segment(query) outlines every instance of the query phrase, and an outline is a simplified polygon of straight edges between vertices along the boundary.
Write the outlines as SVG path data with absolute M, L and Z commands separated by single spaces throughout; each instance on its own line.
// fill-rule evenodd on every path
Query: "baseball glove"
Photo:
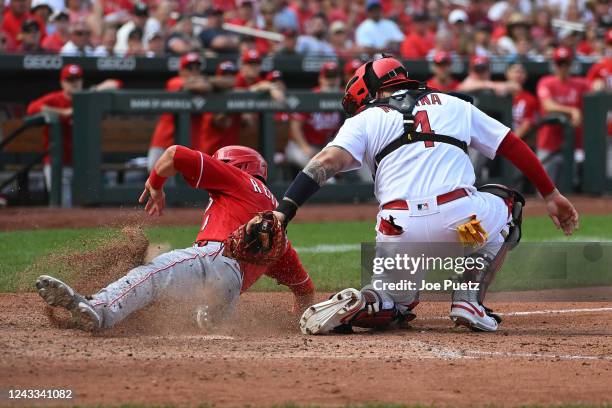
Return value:
M 247 224 L 241 226 L 229 235 L 229 236 L 224 242 L 224 256 L 230 257 L 239 261 L 256 264 L 265 265 L 270 264 L 276 261 L 286 252 L 287 244 L 287 239 L 284 228 L 279 220 L 273 215 L 272 211 L 266 211 L 260 213 L 252 220 Z

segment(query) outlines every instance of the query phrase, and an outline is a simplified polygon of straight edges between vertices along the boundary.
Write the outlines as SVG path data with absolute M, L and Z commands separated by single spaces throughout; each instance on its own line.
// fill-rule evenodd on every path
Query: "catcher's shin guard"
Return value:
M 329 333 L 340 327 L 347 325 L 352 317 L 364 307 L 365 301 L 363 296 L 360 291 L 352 288 L 348 288 L 341 291 L 334 295 L 328 300 L 314 305 L 308 308 L 303 314 L 300 320 L 300 326 L 302 333 L 312 335 Z
M 323 334 L 331 332 L 348 333 L 352 331 L 352 327 L 369 328 L 388 328 L 392 323 L 399 322 L 406 323 L 417 317 L 409 311 L 401 315 L 392 302 L 384 302 L 380 295 L 375 290 L 367 289 L 360 291 L 350 288 L 337 293 L 328 300 L 312 306 L 304 312 L 300 322 L 301 329 L 304 334 Z

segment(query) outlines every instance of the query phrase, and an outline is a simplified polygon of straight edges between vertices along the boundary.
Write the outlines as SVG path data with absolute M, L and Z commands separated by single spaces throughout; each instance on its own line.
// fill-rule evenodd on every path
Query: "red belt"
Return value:
M 468 191 L 463 188 L 459 188 L 450 192 L 436 196 L 436 200 L 438 205 L 444 204 L 469 195 Z M 394 200 L 383 205 L 381 209 L 392 210 L 409 210 L 408 202 L 405 200 Z

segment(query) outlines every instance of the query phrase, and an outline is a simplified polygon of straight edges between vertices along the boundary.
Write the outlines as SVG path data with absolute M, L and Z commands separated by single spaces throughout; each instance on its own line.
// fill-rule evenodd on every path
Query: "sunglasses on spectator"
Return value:
M 261 61 L 257 60 L 253 60 L 251 61 L 247 61 L 246 64 L 248 65 L 257 66 L 261 65 Z
M 434 60 L 434 64 L 437 66 L 443 67 L 447 67 L 451 65 L 451 62 L 449 61 L 445 61 L 435 62 Z
M 90 33 L 92 32 L 85 30 L 76 30 L 78 31 L 74 31 L 74 34 L 78 36 L 83 36 L 92 34 Z
M 556 65 L 560 67 L 569 67 L 571 64 L 571 62 L 566 60 L 561 60 L 556 62 Z

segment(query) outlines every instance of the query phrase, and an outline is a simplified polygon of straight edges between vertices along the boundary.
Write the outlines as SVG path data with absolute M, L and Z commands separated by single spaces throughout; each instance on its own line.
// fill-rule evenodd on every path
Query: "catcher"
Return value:
M 266 186 L 267 164 L 258 151 L 242 146 L 228 146 L 218 150 L 212 157 L 182 146 L 170 146 L 163 154 L 152 169 L 139 202 L 146 203 L 145 209 L 149 215 L 162 215 L 165 206 L 164 181 L 179 172 L 192 187 L 208 190 L 210 197 L 196 240 L 192 247 L 172 251 L 156 257 L 151 263 L 132 269 L 127 275 L 90 296 L 80 295 L 64 282 L 46 275 L 40 276 L 35 283 L 38 293 L 51 306 L 62 307 L 70 311 L 73 320 L 79 328 L 89 331 L 112 327 L 132 313 L 147 306 L 164 293 L 176 293 L 182 297 L 206 294 L 213 299 L 202 299 L 219 307 L 211 318 L 217 320 L 226 317 L 233 310 L 239 295 L 250 287 L 261 275 L 266 274 L 291 289 L 295 297 L 294 312 L 298 312 L 313 302 L 314 287 L 310 277 L 303 267 L 295 251 L 286 240 L 281 225 L 272 216 L 271 210 L 277 206 L 277 201 Z M 248 235 L 242 226 L 256 213 L 261 214 Z M 240 261 L 246 256 L 250 259 L 249 263 Z
M 347 85 L 342 105 L 349 116 L 332 142 L 312 159 L 290 186 L 274 215 L 286 225 L 299 209 L 335 173 L 367 166 L 374 178 L 376 197 L 380 204 L 376 225 L 377 257 L 391 258 L 397 249 L 407 248 L 416 255 L 435 247 L 432 243 L 445 243 L 444 248 L 456 246 L 460 249 L 458 260 L 464 260 L 465 269 L 458 277 L 460 285 L 453 293 L 449 316 L 455 323 L 477 331 L 496 331 L 501 319 L 483 304 L 488 286 L 503 262 L 506 251 L 520 241 L 521 213 L 525 201 L 520 194 L 500 185 L 489 185 L 476 189 L 474 170 L 467 154 L 468 144 L 490 158 L 500 155 L 514 164 L 536 187 L 546 202 L 546 208 L 555 225 L 569 235 L 578 227 L 578 214 L 569 200 L 559 193 L 531 149 L 508 128 L 472 105 L 469 96 L 444 93 L 427 87 L 409 77 L 403 64 L 395 58 L 385 56 L 361 65 Z M 397 282 L 408 274 L 392 266 L 388 272 L 383 272 L 361 291 L 351 288 L 342 290 L 327 301 L 312 306 L 303 314 L 300 325 L 305 334 L 321 334 L 333 331 L 350 331 L 352 327 L 379 328 L 416 318 L 413 310 L 418 302 L 418 291 L 384 284 Z M 415 271 L 420 276 L 424 276 L 422 270 Z

